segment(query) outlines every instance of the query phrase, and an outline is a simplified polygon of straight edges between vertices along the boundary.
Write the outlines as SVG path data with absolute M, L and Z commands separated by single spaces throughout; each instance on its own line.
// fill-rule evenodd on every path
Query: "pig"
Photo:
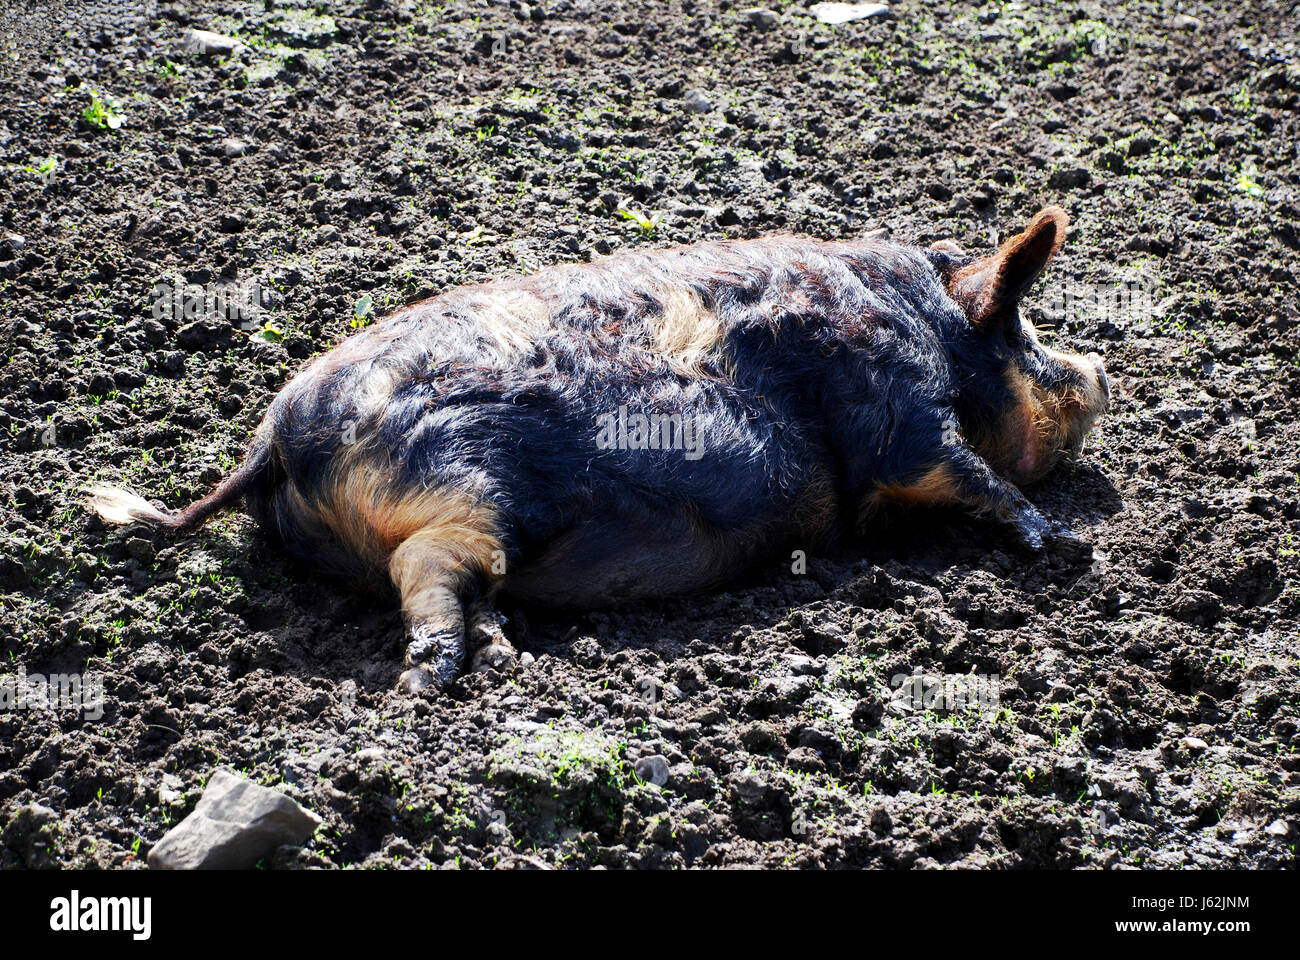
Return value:
M 140 522 L 180 535 L 241 499 L 271 540 L 321 573 L 359 584 L 392 584 L 408 629 L 403 691 L 443 687 L 464 670 L 508 666 L 514 654 L 495 601 L 585 609 L 715 590 L 762 560 L 794 546 L 826 550 L 862 534 L 882 506 L 961 508 L 992 519 L 1029 551 L 1080 542 L 1063 525 L 1046 519 L 1020 492 L 1079 450 L 1111 396 L 1102 360 L 1048 348 L 1019 310 L 1019 302 L 1063 244 L 1070 219 L 1050 205 L 991 253 L 974 258 L 949 239 L 926 248 L 876 240 L 823 241 L 788 235 L 637 251 L 449 291 L 399 310 L 312 361 L 274 397 L 241 465 L 207 496 L 180 511 L 161 509 L 122 489 L 90 488 L 91 505 L 110 525 Z

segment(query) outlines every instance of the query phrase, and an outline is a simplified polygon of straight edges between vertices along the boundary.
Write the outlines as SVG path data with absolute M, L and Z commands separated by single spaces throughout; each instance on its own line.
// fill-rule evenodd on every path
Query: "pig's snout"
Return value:
M 1101 356 L 1094 352 L 1087 355 L 1087 358 L 1091 363 L 1095 372 L 1098 387 L 1102 395 L 1105 404 L 1108 405 L 1111 397 L 1111 392 L 1108 379 Z

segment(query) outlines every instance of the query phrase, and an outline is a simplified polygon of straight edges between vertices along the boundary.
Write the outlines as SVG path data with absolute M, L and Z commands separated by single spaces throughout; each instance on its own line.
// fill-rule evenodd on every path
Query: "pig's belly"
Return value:
M 507 573 L 502 589 L 508 596 L 524 602 L 556 607 L 615 607 L 628 602 L 693 594 L 716 588 L 742 572 L 762 550 L 768 539 L 761 523 L 730 531 L 717 530 L 686 515 L 676 516 L 659 512 L 652 515 L 596 517 L 580 522 L 545 545 L 536 558 Z

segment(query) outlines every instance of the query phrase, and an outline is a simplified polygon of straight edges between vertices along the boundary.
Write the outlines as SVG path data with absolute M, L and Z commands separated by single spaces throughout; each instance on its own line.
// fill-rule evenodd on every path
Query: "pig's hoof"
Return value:
M 1016 522 L 1012 529 L 1014 534 L 1014 539 L 1020 547 L 1031 552 L 1038 553 L 1044 549 L 1044 536 L 1047 531 L 1046 524 L 1039 518 L 1029 517 Z
M 397 683 L 397 690 L 402 693 L 409 694 L 414 694 L 426 689 L 438 689 L 442 685 L 433 669 L 427 665 L 418 665 L 405 670 L 399 677 Z
M 517 663 L 516 651 L 511 645 L 499 643 L 491 643 L 482 647 L 474 654 L 472 668 L 473 672 L 484 672 L 490 670 L 509 672 Z
M 1050 531 L 1050 525 L 1046 518 L 1026 501 L 1010 518 L 1011 522 L 1010 526 L 1019 545 L 1025 549 L 1037 553 L 1043 550 L 1045 535 Z
M 1059 527 L 1050 531 L 1045 538 L 1044 546 L 1053 554 L 1071 563 L 1079 564 L 1093 562 L 1093 545 L 1067 528 Z
M 1021 529 L 1019 539 L 1021 545 L 1028 550 L 1034 552 L 1041 552 L 1044 547 L 1043 536 L 1041 532 L 1035 529 Z
M 476 611 L 469 630 L 471 642 L 471 646 L 478 647 L 493 645 L 501 645 L 510 646 L 510 642 L 505 635 L 504 629 L 508 621 L 505 616 L 494 610 L 485 610 L 481 609 Z

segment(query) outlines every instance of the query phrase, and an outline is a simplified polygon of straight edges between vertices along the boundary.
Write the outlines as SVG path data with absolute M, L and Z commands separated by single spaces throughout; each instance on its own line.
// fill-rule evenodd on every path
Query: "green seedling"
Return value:
M 656 213 L 652 216 L 648 216 L 643 212 L 627 205 L 629 200 L 625 199 L 618 204 L 616 211 L 622 218 L 635 223 L 640 233 L 645 236 L 652 236 L 662 219 L 661 215 Z
M 125 123 L 125 118 L 115 103 L 110 100 L 101 99 L 98 93 L 93 89 L 89 91 L 91 101 L 82 114 L 84 121 L 93 129 L 106 130 L 117 130 Z
M 284 336 L 283 330 L 273 321 L 268 320 L 263 327 L 254 337 L 268 342 L 279 342 L 283 340 Z
M 354 318 L 351 322 L 351 327 L 355 329 L 363 328 L 373 321 L 374 307 L 373 297 L 367 294 L 354 303 Z

